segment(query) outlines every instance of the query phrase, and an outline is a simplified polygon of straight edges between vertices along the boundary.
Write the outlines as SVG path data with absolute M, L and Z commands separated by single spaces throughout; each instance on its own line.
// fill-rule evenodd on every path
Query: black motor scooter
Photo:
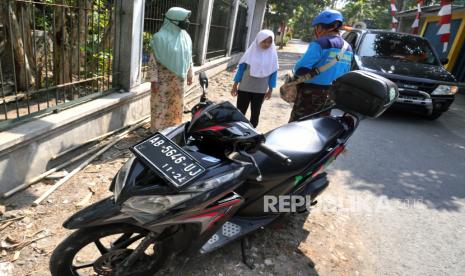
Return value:
M 375 74 L 355 70 L 336 80 L 331 91 L 335 105 L 329 109 L 277 128 L 264 135 L 256 132 L 244 115 L 228 102 L 215 104 L 205 99 L 205 90 L 208 86 L 208 81 L 204 74 L 200 74 L 200 82 L 204 92 L 199 103 L 192 110 L 192 121 L 165 129 L 136 144 L 131 149 L 135 156 L 125 163 L 114 178 L 110 188 L 114 195 L 78 212 L 63 223 L 66 229 L 78 229 L 64 240 L 53 252 L 50 262 L 51 275 L 152 275 L 160 269 L 166 257 L 175 254 L 180 258 L 185 258 L 194 252 L 207 253 L 245 236 L 277 219 L 282 213 L 274 208 L 264 208 L 271 203 L 267 200 L 284 196 L 304 196 L 310 199 L 309 205 L 315 203 L 317 197 L 328 185 L 325 169 L 343 150 L 364 116 L 377 117 L 391 105 L 399 94 L 394 83 Z M 305 211 L 308 206 L 299 206 L 296 211 Z

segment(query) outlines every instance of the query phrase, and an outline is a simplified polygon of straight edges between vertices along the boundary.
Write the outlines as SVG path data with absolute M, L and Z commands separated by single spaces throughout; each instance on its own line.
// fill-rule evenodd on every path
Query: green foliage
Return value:
M 279 23 L 282 21 L 286 21 L 290 19 L 293 15 L 296 8 L 308 1 L 296 0 L 290 0 L 286 1 L 278 0 L 268 0 L 268 4 L 269 4 L 272 11 L 274 11 L 276 16 L 273 19 L 278 21 Z
M 151 39 L 152 41 L 153 34 L 152 34 L 148 32 L 144 32 L 143 35 L 143 52 L 146 53 L 150 53 L 151 51 Z
M 389 28 L 391 20 L 390 9 L 390 2 L 385 0 L 348 0 L 344 6 L 343 13 L 349 25 L 361 21 L 368 23 L 369 28 L 374 28 L 385 29 Z M 396 0 L 396 6 L 399 11 L 404 10 L 415 9 L 417 5 L 417 0 Z M 439 0 L 424 0 L 424 6 L 427 6 L 435 4 L 439 4 Z
M 349 0 L 343 9 L 343 13 L 346 19 L 346 22 L 350 25 L 360 21 L 369 22 L 370 28 L 375 28 L 384 29 L 388 28 L 391 21 L 390 8 L 390 2 L 383 0 Z M 397 8 L 400 10 L 400 7 Z
M 97 63 L 98 67 L 96 72 L 94 69 L 92 73 L 91 71 L 92 77 L 97 77 L 103 73 L 101 72 L 107 72 L 111 70 L 111 62 L 108 61 L 114 60 L 113 59 L 113 55 L 111 50 L 107 50 L 105 51 L 100 51 L 92 55 L 92 62 Z
M 288 1 L 276 0 L 268 0 L 269 10 L 266 16 L 268 21 L 276 26 L 283 23 L 294 28 L 294 36 L 300 38 L 305 41 L 309 41 L 313 39 L 313 31 L 311 24 L 314 17 L 320 12 L 326 8 L 334 7 L 339 0 L 318 0 L 314 1 L 306 0 L 292 0 Z M 346 20 L 346 23 L 350 25 L 360 21 L 366 22 L 369 28 L 376 28 L 385 29 L 389 28 L 391 20 L 390 9 L 390 2 L 386 0 L 346 0 L 341 10 Z M 417 0 L 396 0 L 396 5 L 398 10 L 403 10 L 414 9 L 417 4 Z M 426 6 L 440 3 L 439 0 L 425 0 L 424 5 Z
M 287 32 L 284 37 L 283 43 L 285 44 L 283 45 L 287 45 L 287 44 L 292 37 L 292 33 L 291 32 Z
M 308 41 L 312 36 L 313 32 L 311 25 L 313 18 L 319 13 L 327 7 L 329 7 L 335 4 L 335 0 L 318 0 L 314 1 L 306 0 L 293 0 L 289 1 L 275 0 L 268 0 L 269 8 L 272 13 L 267 14 L 268 20 L 275 24 L 279 24 L 283 23 L 287 26 L 290 26 L 294 31 L 294 36 Z M 286 36 L 283 41 L 286 42 Z
M 331 6 L 333 3 L 333 1 L 327 0 L 320 1 L 313 1 L 305 5 L 300 6 L 296 9 L 295 18 L 293 26 L 297 37 L 301 37 L 300 38 L 305 41 L 309 41 L 313 39 L 313 29 L 311 25 L 313 20 L 320 12 L 326 8 Z

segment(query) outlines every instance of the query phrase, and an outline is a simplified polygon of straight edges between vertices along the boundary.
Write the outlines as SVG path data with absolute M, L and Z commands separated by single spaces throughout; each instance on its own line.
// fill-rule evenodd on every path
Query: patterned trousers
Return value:
M 322 86 L 307 84 L 300 84 L 297 90 L 297 95 L 291 114 L 289 122 L 297 121 L 301 118 L 318 112 L 332 105 L 329 93 L 329 86 Z
M 161 130 L 167 127 L 182 123 L 184 99 L 184 85 L 185 81 L 181 78 L 177 76 L 162 65 L 158 63 L 158 91 L 151 94 L 151 131 L 154 132 Z

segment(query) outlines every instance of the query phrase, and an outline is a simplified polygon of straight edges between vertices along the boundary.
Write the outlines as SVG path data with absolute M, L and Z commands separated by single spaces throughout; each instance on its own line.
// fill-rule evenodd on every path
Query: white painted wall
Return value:
M 250 26 L 249 41 L 247 45 L 250 45 L 255 38 L 256 36 L 262 28 L 266 9 L 266 0 L 255 0 L 254 10 L 250 10 L 250 15 L 252 18 L 251 24 Z
M 251 42 L 255 37 L 255 35 L 253 38 L 251 37 L 253 21 L 254 21 L 254 15 L 256 0 L 249 0 L 247 1 L 248 9 L 248 13 L 247 26 L 248 30 L 246 42 L 246 45 L 249 46 Z

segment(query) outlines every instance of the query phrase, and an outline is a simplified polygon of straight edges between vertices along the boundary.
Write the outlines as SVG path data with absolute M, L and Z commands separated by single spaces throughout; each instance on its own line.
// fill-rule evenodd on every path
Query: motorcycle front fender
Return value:
M 129 216 L 121 212 L 121 206 L 115 204 L 113 198 L 109 197 L 93 204 L 79 211 L 66 220 L 63 224 L 63 227 L 70 229 L 76 229 L 94 226 L 110 224 L 115 223 L 127 223 L 135 225 L 139 225 L 136 221 Z

